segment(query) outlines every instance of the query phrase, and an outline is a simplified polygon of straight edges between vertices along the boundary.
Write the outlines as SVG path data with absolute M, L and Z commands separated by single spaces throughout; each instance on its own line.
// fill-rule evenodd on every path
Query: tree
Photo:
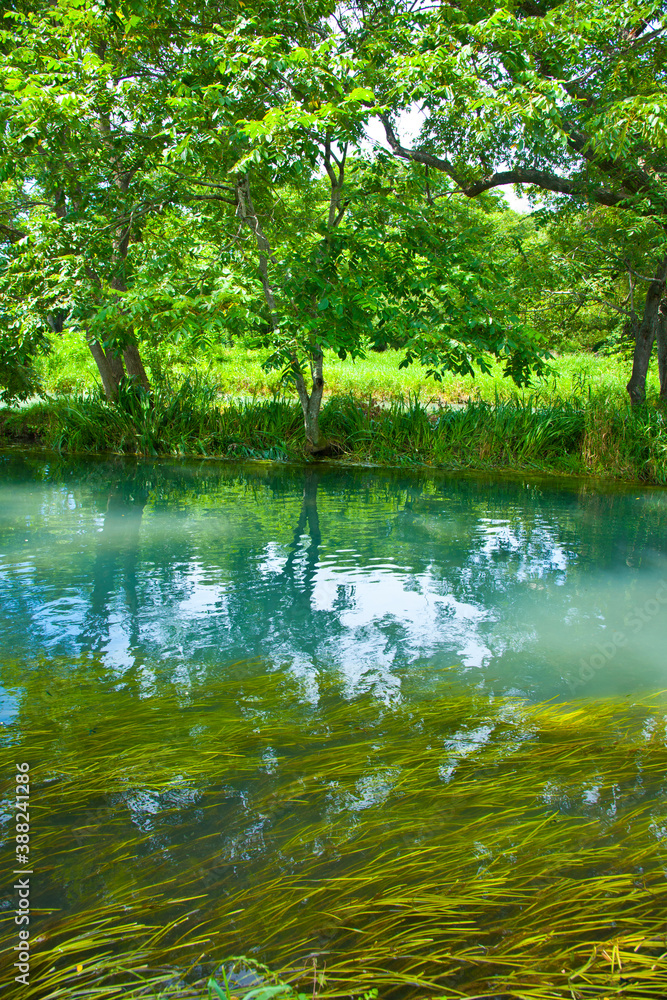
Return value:
M 503 358 L 508 375 L 520 384 L 543 365 L 544 351 L 504 294 L 501 267 L 479 253 L 473 239 L 455 231 L 445 198 L 452 190 L 423 183 L 418 166 L 399 181 L 389 159 L 362 154 L 364 125 L 375 111 L 400 108 L 405 92 L 390 73 L 386 89 L 379 76 L 379 53 L 346 27 L 346 16 L 329 4 L 305 4 L 297 15 L 285 3 L 257 3 L 220 13 L 216 4 L 125 5 L 116 12 L 64 0 L 55 6 L 39 2 L 11 16 L 15 31 L 3 33 L 1 67 L 5 81 L 2 159 L 10 190 L 4 206 L 10 260 L 4 275 L 4 297 L 19 318 L 26 298 L 48 337 L 50 316 L 84 331 L 109 399 L 114 399 L 124 378 L 149 388 L 139 348 L 156 314 L 164 324 L 164 337 L 188 324 L 212 330 L 203 300 L 219 287 L 213 263 L 197 291 L 184 289 L 183 268 L 173 255 L 161 253 L 169 277 L 156 275 L 153 259 L 160 233 L 178 232 L 182 247 L 215 247 L 218 270 L 232 261 L 238 278 L 222 293 L 258 325 L 258 342 L 272 348 L 270 361 L 294 382 L 303 410 L 307 441 L 313 452 L 321 448 L 318 419 L 324 386 L 323 366 L 326 349 L 352 358 L 391 333 L 406 347 L 405 364 L 420 360 L 436 378 L 447 368 L 465 372 L 487 365 L 490 354 Z M 255 312 L 249 303 L 259 282 L 264 302 Z M 391 17 L 378 18 L 380 37 L 393 28 Z M 248 237 L 254 245 L 255 263 L 250 269 Z
M 167 163 L 183 163 L 179 175 L 185 184 L 209 191 L 220 212 L 227 203 L 254 240 L 265 303 L 265 324 L 257 342 L 272 349 L 269 365 L 281 368 L 294 384 L 301 403 L 308 446 L 315 453 L 328 446 L 320 438 L 318 417 L 324 389 L 323 356 L 328 348 L 343 358 L 359 356 L 389 329 L 402 327 L 406 364 L 419 359 L 436 378 L 447 368 L 465 372 L 487 366 L 490 353 L 505 359 L 507 373 L 520 384 L 543 365 L 544 350 L 508 309 L 492 266 L 485 269 L 469 242 L 454 235 L 430 201 L 429 214 L 394 195 L 396 183 L 381 181 L 391 162 L 378 160 L 372 183 L 367 161 L 358 154 L 372 92 L 356 84 L 356 67 L 342 38 L 333 36 L 325 22 L 278 33 L 285 26 L 278 20 L 243 18 L 227 33 L 212 32 L 201 38 L 201 53 L 191 61 L 188 92 L 180 98 L 177 133 Z M 301 205 L 280 197 L 287 186 L 302 193 Z M 296 209 L 294 219 L 288 219 L 287 204 Z M 496 298 L 492 303 L 488 293 L 492 284 Z M 248 109 L 239 121 L 240 108 Z
M 654 340 L 658 339 L 660 356 L 664 357 L 664 324 L 660 319 L 667 269 L 663 238 L 667 214 L 667 89 L 664 1 L 600 4 L 595 0 L 561 3 L 521 0 L 516 4 L 444 4 L 431 7 L 399 3 L 353 4 L 339 24 L 357 53 L 361 81 L 373 91 L 390 149 L 397 158 L 446 174 L 457 190 L 471 199 L 498 186 L 517 184 L 572 199 L 578 205 L 605 205 L 626 212 L 629 229 L 636 218 L 650 218 L 661 231 L 662 246 L 656 249 L 642 317 L 637 329 L 633 371 L 627 387 L 633 404 L 644 402 L 647 369 Z M 400 113 L 419 106 L 426 118 L 417 143 L 405 146 L 400 137 Z M 662 364 L 662 396 L 667 399 L 667 372 Z
M 646 286 L 652 280 L 646 272 L 646 264 L 654 259 L 663 238 L 661 229 L 651 219 L 633 218 L 617 209 L 594 205 L 582 209 L 569 200 L 558 203 L 529 214 L 500 213 L 494 231 L 497 255 L 511 256 L 513 263 L 508 262 L 507 273 L 523 315 L 548 341 L 553 349 L 600 349 L 621 351 L 625 355 L 634 341 L 641 320 Z
M 127 4 L 120 10 L 63 0 L 57 4 L 36 2 L 5 16 L 9 22 L 0 36 L 0 70 L 4 79 L 0 165 L 7 182 L 1 231 L 10 245 L 4 283 L 5 299 L 19 315 L 26 295 L 41 306 L 41 332 L 46 337 L 54 328 L 48 317 L 59 314 L 60 320 L 83 329 L 108 399 L 116 399 L 123 378 L 149 390 L 148 378 L 139 351 L 138 335 L 124 301 L 133 279 L 131 247 L 142 242 L 147 220 L 174 205 L 173 183 L 159 159 L 168 139 L 169 99 L 178 77 L 180 50 L 169 45 L 170 33 L 185 9 L 176 5 L 166 11 L 159 5 Z
M 39 334 L 32 336 L 25 334 L 16 335 L 11 326 L 11 318 L 6 316 L 1 318 L 8 322 L 9 329 L 0 332 L 0 402 L 10 403 L 16 400 L 25 400 L 39 391 L 39 380 L 34 366 L 35 356 L 47 350 L 47 345 Z
M 448 207 L 410 205 L 405 191 L 391 197 L 378 184 L 378 172 L 363 161 L 349 161 L 344 213 L 337 200 L 346 163 L 345 152 L 334 154 L 325 140 L 324 160 L 330 185 L 328 202 L 319 201 L 320 219 L 301 211 L 299 225 L 274 225 L 275 243 L 264 229 L 252 202 L 247 173 L 239 180 L 242 219 L 255 235 L 268 317 L 255 342 L 272 350 L 266 366 L 280 369 L 295 386 L 302 407 L 307 445 L 315 453 L 328 449 L 319 432 L 319 414 L 324 388 L 324 354 L 328 349 L 342 358 L 363 356 L 369 346 L 400 342 L 405 352 L 403 366 L 417 361 L 438 381 L 446 369 L 466 374 L 489 369 L 489 355 L 503 360 L 506 374 L 521 386 L 544 367 L 545 350 L 534 332 L 521 324 L 514 311 L 515 300 L 505 294 L 506 277 L 479 253 L 480 243 L 472 225 L 464 230 Z
M 140 252 L 155 219 L 166 214 L 176 215 L 175 229 L 185 220 L 195 227 L 201 220 L 196 209 L 220 201 L 241 208 L 233 198 L 242 186 L 223 187 L 195 179 L 191 184 L 178 168 L 186 165 L 191 90 L 209 85 L 208 96 L 220 87 L 221 74 L 212 58 L 208 32 L 223 38 L 242 16 L 221 12 L 217 3 L 159 5 L 130 0 L 116 9 L 66 0 L 54 4 L 37 0 L 7 15 L 10 24 L 0 35 L 0 68 L 4 81 L 0 167 L 7 182 L 0 231 L 8 245 L 2 295 L 18 331 L 26 317 L 26 305 L 44 338 L 55 332 L 49 316 L 83 331 L 96 364 L 108 399 L 115 400 L 124 378 L 148 390 L 148 379 L 139 351 L 141 336 L 156 337 L 150 282 L 151 258 Z M 154 289 L 160 318 L 174 318 L 178 336 L 184 316 L 213 330 L 219 280 L 209 274 L 208 287 L 184 295 L 178 284 L 179 262 L 171 259 L 169 273 L 176 281 L 155 280 Z M 234 119 L 254 109 L 254 94 L 262 91 L 262 82 L 246 95 L 240 94 L 227 117 L 234 163 L 240 151 L 234 146 Z M 231 236 L 211 212 L 202 221 L 214 228 L 218 254 Z M 225 130 L 210 127 L 211 102 L 204 110 L 203 134 L 208 138 Z M 247 282 L 242 282 L 235 303 L 247 297 Z M 274 14 L 287 24 L 286 13 L 276 4 Z M 179 148 L 178 137 L 185 134 L 186 146 Z

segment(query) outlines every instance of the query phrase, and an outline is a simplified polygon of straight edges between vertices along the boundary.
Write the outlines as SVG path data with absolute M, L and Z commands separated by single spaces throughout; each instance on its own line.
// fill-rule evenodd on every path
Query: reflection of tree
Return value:
M 317 495 L 319 476 L 317 472 L 309 472 L 305 475 L 301 509 L 288 556 L 283 570 L 280 576 L 280 581 L 286 584 L 293 596 L 294 600 L 309 608 L 315 581 L 317 565 L 322 538 L 320 530 L 317 503 Z M 297 556 L 306 525 L 310 535 L 310 542 L 305 558 L 305 564 L 301 586 L 297 586 Z
M 90 607 L 81 636 L 82 648 L 99 649 L 108 633 L 111 605 L 116 594 L 118 576 L 123 591 L 128 612 L 130 645 L 135 646 L 140 642 L 138 614 L 140 604 L 137 592 L 137 574 L 140 561 L 139 535 L 144 508 L 148 500 L 149 491 L 147 479 L 139 473 L 129 478 L 123 477 L 109 484 L 103 525 L 98 537 L 93 568 L 93 583 Z
M 235 661 L 257 658 L 296 665 L 315 678 L 320 664 L 348 664 L 357 678 L 377 660 L 382 671 L 422 661 L 462 662 L 459 652 L 470 638 L 474 656 L 483 647 L 510 668 L 517 688 L 531 691 L 538 657 L 571 656 L 564 644 L 535 646 L 537 618 L 561 625 L 573 605 L 582 612 L 568 630 L 570 646 L 609 618 L 610 602 L 636 601 L 632 587 L 644 585 L 634 569 L 645 566 L 650 548 L 657 566 L 667 535 L 667 507 L 652 493 L 642 507 L 631 494 L 477 478 L 434 479 L 401 471 L 355 471 L 177 465 L 142 466 L 91 462 L 66 464 L 43 473 L 47 483 L 36 488 L 29 515 L 46 540 L 29 570 L 0 569 L 0 622 L 24 621 L 28 657 L 50 651 L 75 656 L 84 649 L 108 654 L 110 634 L 134 658 L 159 660 L 160 684 L 186 674 L 200 685 Z M 629 597 L 624 598 L 612 574 L 626 573 Z M 102 530 L 91 530 L 102 498 Z M 590 588 L 589 570 L 599 581 Z
M 125 592 L 129 609 L 133 612 L 137 610 L 136 573 L 139 551 L 139 533 L 142 516 L 148 497 L 148 490 L 134 479 L 116 484 L 109 493 L 102 531 L 100 535 L 94 573 L 94 585 L 92 599 L 93 614 L 104 613 L 118 568 L 121 572 L 123 588 Z

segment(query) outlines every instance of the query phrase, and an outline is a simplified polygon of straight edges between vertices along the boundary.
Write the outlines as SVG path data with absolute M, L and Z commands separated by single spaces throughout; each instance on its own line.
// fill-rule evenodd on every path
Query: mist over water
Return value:
M 663 491 L 533 479 L 437 476 L 390 471 L 209 464 L 50 461 L 4 456 L 0 461 L 0 662 L 21 660 L 26 671 L 47 657 L 63 662 L 85 656 L 98 663 L 100 685 L 130 685 L 146 698 L 174 687 L 195 690 L 226 676 L 239 661 L 253 661 L 253 672 L 291 672 L 303 681 L 308 698 L 316 703 L 322 676 L 337 677 L 347 698 L 368 691 L 385 703 L 440 694 L 453 681 L 493 694 L 513 694 L 531 700 L 630 695 L 667 688 L 667 494 Z M 2 709 L 5 723 L 15 710 L 17 690 L 9 690 Z

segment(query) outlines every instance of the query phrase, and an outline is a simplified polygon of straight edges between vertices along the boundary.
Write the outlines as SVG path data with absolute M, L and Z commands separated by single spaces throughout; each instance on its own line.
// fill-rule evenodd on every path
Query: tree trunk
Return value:
M 137 346 L 135 342 L 130 342 L 123 350 L 123 357 L 127 374 L 134 384 L 142 386 L 148 393 L 152 389 Z
M 321 403 L 323 386 L 323 382 L 318 386 L 314 386 L 306 407 L 304 410 L 304 426 L 306 439 L 308 450 L 314 453 L 324 450 L 324 445 L 321 439 L 319 425 L 319 414 Z
M 125 372 L 122 355 L 118 352 L 111 349 L 112 348 L 108 348 L 104 351 L 106 357 L 114 378 L 119 386 L 125 376 Z
M 311 338 L 308 350 L 312 386 L 309 394 L 298 360 L 296 350 L 291 356 L 291 367 L 303 413 L 307 449 L 313 454 L 322 455 L 330 451 L 330 444 L 320 438 L 319 417 L 324 388 L 323 369 L 323 352 L 315 339 Z M 271 328 L 275 328 L 275 316 L 276 304 L 274 290 L 270 280 L 269 263 L 273 261 L 271 246 L 263 230 L 252 201 L 248 175 L 237 177 L 236 186 L 236 210 L 238 218 L 253 231 L 258 252 L 259 267 Z M 342 200 L 346 146 L 339 158 L 332 152 L 330 142 L 327 137 L 326 145 L 325 166 L 332 183 L 329 216 L 329 227 L 335 229 L 343 218 L 345 207 Z M 338 172 L 333 167 L 334 162 Z
M 667 405 L 667 298 L 663 298 L 659 312 L 657 327 L 657 339 L 658 361 L 660 385 L 660 401 Z
M 120 384 L 124 374 L 122 359 L 117 355 L 109 351 L 105 352 L 101 344 L 91 336 L 87 336 L 87 343 L 98 368 L 107 400 L 113 402 L 117 399 Z
M 627 389 L 633 406 L 642 405 L 646 399 L 646 381 L 653 345 L 658 333 L 660 303 L 665 290 L 665 283 L 667 276 L 667 255 L 659 263 L 653 279 L 648 288 L 642 321 L 638 329 L 635 344 L 632 374 Z
M 116 401 L 120 384 L 126 375 L 132 384 L 142 386 L 148 393 L 151 387 L 134 336 L 130 331 L 128 343 L 117 351 L 109 347 L 105 352 L 99 343 L 88 340 L 89 346 L 98 366 L 107 399 Z M 96 126 L 102 145 L 106 148 L 116 187 L 123 196 L 127 196 L 133 176 L 143 167 L 143 160 L 123 164 L 123 157 L 118 151 L 112 133 L 112 111 L 104 100 L 104 106 L 96 108 Z M 132 209 L 128 221 L 115 227 L 112 240 L 113 252 L 112 261 L 115 272 L 110 282 L 110 288 L 119 293 L 127 292 L 124 276 L 127 255 L 135 224 Z M 105 60 L 106 42 L 102 42 L 98 47 L 99 58 Z M 102 282 L 91 268 L 89 274 L 102 290 Z
M 321 453 L 328 449 L 328 444 L 322 440 L 319 427 L 319 417 L 324 388 L 323 369 L 323 353 L 319 347 L 314 347 L 311 351 L 311 374 L 312 384 L 311 393 L 307 391 L 306 383 L 295 356 L 293 360 L 293 370 L 296 386 L 304 417 L 304 425 L 307 449 L 314 454 Z
M 149 380 L 142 361 L 134 335 L 130 334 L 128 342 L 122 349 L 122 357 L 128 377 L 134 385 L 139 385 L 149 393 L 151 389 Z M 112 278 L 110 284 L 113 289 L 121 293 L 127 290 L 124 280 L 117 275 Z M 121 246 L 117 252 L 124 258 L 127 250 L 126 246 Z

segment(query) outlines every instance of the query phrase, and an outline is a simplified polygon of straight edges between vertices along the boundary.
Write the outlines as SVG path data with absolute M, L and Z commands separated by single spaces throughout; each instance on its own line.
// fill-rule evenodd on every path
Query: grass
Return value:
M 415 397 L 406 405 L 394 403 L 383 406 L 372 400 L 363 402 L 351 396 L 330 398 L 322 409 L 321 426 L 336 456 L 350 462 L 400 466 L 424 466 L 450 469 L 525 470 L 667 484 L 667 428 L 663 411 L 652 407 L 632 412 L 624 395 L 588 393 L 564 400 L 538 394 L 495 399 L 494 403 L 474 398 L 460 408 L 426 407 Z M 286 461 L 307 461 L 300 410 L 294 401 L 277 398 L 219 402 L 216 384 L 201 379 L 157 391 L 153 399 L 127 391 L 118 406 L 111 406 L 98 395 L 60 399 L 15 411 L 0 411 L 0 442 L 36 445 L 79 454 L 109 452 L 147 456 L 182 455 Z
M 382 353 L 369 352 L 365 359 L 342 361 L 332 352 L 325 358 L 326 397 L 352 396 L 365 401 L 370 397 L 380 402 L 398 402 L 417 396 L 425 400 L 461 403 L 472 397 L 493 403 L 497 396 L 505 397 L 512 392 L 512 384 L 503 376 L 500 364 L 494 364 L 489 375 L 465 376 L 447 375 L 441 385 L 432 381 L 418 365 L 399 370 L 402 351 L 388 350 Z M 282 394 L 278 372 L 265 372 L 261 366 L 269 352 L 251 350 L 238 345 L 230 348 L 219 347 L 208 353 L 183 354 L 173 347 L 164 346 L 159 361 L 155 357 L 151 373 L 155 377 L 166 371 L 177 382 L 204 376 L 222 397 L 247 396 L 261 398 Z M 624 394 L 631 367 L 630 361 L 620 356 L 577 352 L 556 357 L 552 363 L 553 374 L 537 382 L 534 388 L 546 399 L 567 398 L 587 387 L 595 394 Z M 49 394 L 78 394 L 92 392 L 100 384 L 95 365 L 83 338 L 66 331 L 48 356 L 38 362 L 45 389 Z M 648 383 L 649 393 L 658 393 L 657 372 L 651 371 Z
M 554 359 L 552 375 L 538 381 L 529 392 L 516 393 L 495 364 L 491 373 L 474 379 L 450 375 L 439 385 L 428 379 L 421 368 L 398 369 L 401 351 L 386 351 L 355 362 L 326 358 L 327 391 L 321 425 L 337 456 L 347 461 L 388 465 L 423 465 L 445 468 L 528 470 L 667 484 L 667 435 L 663 413 L 653 407 L 631 413 L 625 389 L 630 363 L 617 355 L 571 354 Z M 96 373 L 86 345 L 71 333 L 65 333 L 50 355 L 40 361 L 45 389 L 60 395 L 45 404 L 0 413 L 0 441 L 82 453 L 110 452 L 148 456 L 178 455 L 306 461 L 301 417 L 295 399 L 282 395 L 278 374 L 263 371 L 264 354 L 238 346 L 184 358 L 172 347 L 165 347 L 160 357 L 152 356 L 157 389 L 154 405 L 127 393 L 120 407 L 110 407 L 100 399 Z M 658 389 L 656 372 L 652 372 L 647 386 L 654 399 Z M 463 406 L 458 412 L 445 407 L 452 402 Z
M 529 706 L 520 700 L 458 691 L 453 678 L 419 704 L 408 697 L 415 666 L 405 675 L 405 700 L 386 705 L 368 695 L 346 701 L 337 680 L 322 676 L 316 705 L 299 679 L 252 661 L 226 665 L 221 680 L 142 694 L 140 677 L 114 688 L 102 662 L 86 656 L 15 665 L 23 685 L 19 723 L 5 728 L 0 754 L 7 775 L 17 759 L 31 762 L 34 945 L 30 986 L 22 989 L 24 1000 L 152 997 L 219 997 L 210 979 L 227 995 L 242 996 L 250 989 L 285 984 L 302 997 L 359 997 L 377 989 L 381 997 L 502 998 L 506 1000 L 582 1000 L 589 997 L 663 997 L 667 992 L 665 793 L 665 702 L 650 699 L 630 706 L 612 700 Z M 15 926 L 8 920 L 3 933 L 2 974 L 10 980 Z M 249 984 L 223 956 L 248 951 L 255 979 Z M 5 800 L 3 827 L 10 834 L 11 801 Z

